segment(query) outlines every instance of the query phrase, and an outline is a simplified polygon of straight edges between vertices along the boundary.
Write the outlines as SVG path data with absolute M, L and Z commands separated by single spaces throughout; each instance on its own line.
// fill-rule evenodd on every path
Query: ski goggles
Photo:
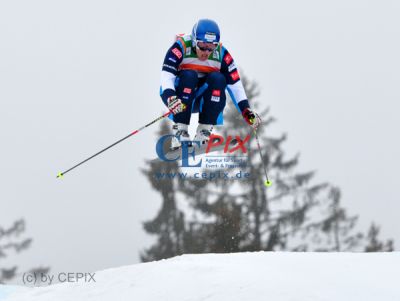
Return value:
M 196 42 L 196 46 L 199 50 L 203 51 L 207 51 L 211 52 L 215 50 L 217 48 L 218 44 L 216 43 L 210 43 L 198 41 Z

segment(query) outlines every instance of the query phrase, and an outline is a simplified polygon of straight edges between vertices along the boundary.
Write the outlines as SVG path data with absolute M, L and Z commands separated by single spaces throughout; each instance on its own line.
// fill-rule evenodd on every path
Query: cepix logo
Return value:
M 201 167 L 202 159 L 197 164 L 191 165 L 189 163 L 189 159 L 191 156 L 195 161 L 196 155 L 196 151 L 203 153 L 205 147 L 205 154 L 209 153 L 216 150 L 223 150 L 224 154 L 233 154 L 240 151 L 244 154 L 248 153 L 245 144 L 250 140 L 250 135 L 248 135 L 243 139 L 239 136 L 236 135 L 234 139 L 230 134 L 225 140 L 223 136 L 215 134 L 212 134 L 206 146 L 201 146 L 199 141 L 192 141 L 193 146 L 189 146 L 189 142 L 183 142 L 181 148 L 175 152 L 170 152 L 164 153 L 164 147 L 165 143 L 175 136 L 173 134 L 161 136 L 156 145 L 156 151 L 158 156 L 160 160 L 167 162 L 173 162 L 181 159 L 182 163 L 181 167 Z M 167 154 L 175 154 L 172 158 Z M 235 143 L 232 144 L 233 140 Z

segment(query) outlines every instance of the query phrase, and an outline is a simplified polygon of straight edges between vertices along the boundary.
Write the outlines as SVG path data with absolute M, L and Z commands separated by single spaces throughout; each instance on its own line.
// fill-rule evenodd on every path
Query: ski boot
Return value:
M 200 147 L 206 145 L 208 142 L 210 138 L 211 132 L 213 128 L 213 125 L 205 124 L 200 124 L 199 122 L 197 129 L 195 137 L 193 141 L 199 141 L 200 143 Z
M 173 133 L 174 137 L 172 138 L 171 143 L 170 150 L 172 151 L 177 149 L 181 147 L 182 143 L 188 143 L 188 146 L 191 146 L 191 142 L 189 133 L 188 132 L 188 125 L 180 123 L 177 123 L 173 125 Z

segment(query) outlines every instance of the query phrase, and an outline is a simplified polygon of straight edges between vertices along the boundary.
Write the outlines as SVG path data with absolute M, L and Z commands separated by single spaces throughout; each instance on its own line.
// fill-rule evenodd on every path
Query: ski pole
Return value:
M 268 187 L 272 185 L 272 182 L 269 180 L 266 167 L 263 159 L 262 152 L 258 136 L 257 131 L 256 129 L 253 129 L 255 135 L 258 148 L 258 149 L 260 156 L 261 161 L 263 168 L 266 180 L 265 179 L 264 184 L 267 188 Z M 254 122 L 254 118 L 250 119 L 251 124 L 255 123 Z M 255 118 L 257 118 L 256 116 Z
M 254 128 L 254 133 L 256 138 L 258 149 L 264 172 L 266 179 L 264 183 L 265 186 L 268 187 L 272 185 L 272 182 L 269 180 L 266 167 L 263 159 L 261 147 L 259 141 L 258 135 L 256 130 Z
M 61 172 L 57 174 L 57 178 L 62 178 L 65 174 L 83 164 L 93 158 L 109 149 L 123 141 L 132 136 L 136 134 L 145 128 L 159 121 L 173 113 L 170 111 L 166 113 L 147 124 L 136 130 L 131 133 L 123 138 L 114 143 L 98 152 L 90 157 L 77 164 L 69 169 L 63 172 Z

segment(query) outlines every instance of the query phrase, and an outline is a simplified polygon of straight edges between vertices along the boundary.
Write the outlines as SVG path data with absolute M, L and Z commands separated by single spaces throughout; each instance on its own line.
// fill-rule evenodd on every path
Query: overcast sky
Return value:
M 189 32 L 197 19 L 206 17 L 215 19 L 220 25 L 222 42 L 230 51 L 243 72 L 251 79 L 259 83 L 261 90 L 260 100 L 278 120 L 271 130 L 275 133 L 288 132 L 287 152 L 289 156 L 300 152 L 300 170 L 318 170 L 316 181 L 328 181 L 340 187 L 343 193 L 342 203 L 353 214 L 360 214 L 360 227 L 366 230 L 372 220 L 383 227 L 382 237 L 395 238 L 396 249 L 400 251 L 400 206 L 397 188 L 400 146 L 398 135 L 400 100 L 400 1 L 339 0 L 335 1 L 217 1 L 213 2 L 153 1 L 69 1 L 0 1 L 0 203 L 0 225 L 6 227 L 21 216 L 27 220 L 27 235 L 35 239 L 29 251 L 11 257 L 1 265 L 17 263 L 22 269 L 40 265 L 50 265 L 54 271 L 94 271 L 110 267 L 139 262 L 138 253 L 153 241 L 142 231 L 142 222 L 154 217 L 160 205 L 160 199 L 140 172 L 145 158 L 155 158 L 154 146 L 156 125 L 69 174 L 61 181 L 55 178 L 57 173 L 68 168 L 159 116 L 165 110 L 158 95 L 160 71 L 164 56 L 176 33 Z

